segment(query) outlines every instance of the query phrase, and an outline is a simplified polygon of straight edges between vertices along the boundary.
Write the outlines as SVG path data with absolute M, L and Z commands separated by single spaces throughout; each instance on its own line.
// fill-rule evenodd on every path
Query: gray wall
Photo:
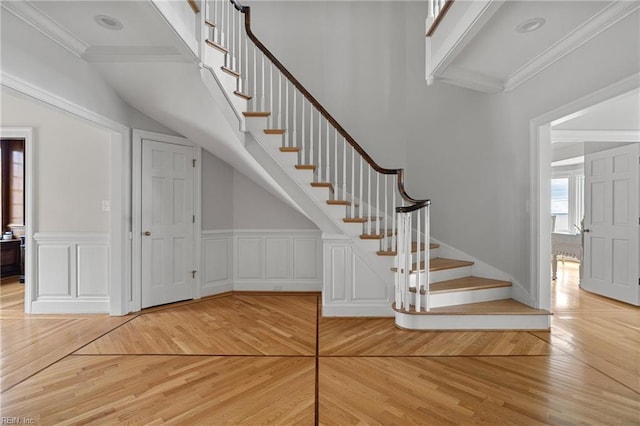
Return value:
M 250 2 L 254 32 L 378 162 L 387 167 L 405 167 L 408 193 L 415 197 L 429 197 L 433 200 L 432 229 L 434 237 L 507 272 L 529 289 L 530 254 L 529 243 L 530 215 L 526 208 L 530 194 L 530 153 L 529 126 L 530 120 L 638 72 L 640 60 L 637 44 L 639 36 L 638 12 L 599 35 L 511 92 L 489 95 L 437 83 L 427 87 L 424 76 L 424 25 L 427 6 L 422 2 L 261 2 Z
M 226 163 L 207 151 L 202 151 L 202 230 L 259 229 L 317 229 L 314 223 Z

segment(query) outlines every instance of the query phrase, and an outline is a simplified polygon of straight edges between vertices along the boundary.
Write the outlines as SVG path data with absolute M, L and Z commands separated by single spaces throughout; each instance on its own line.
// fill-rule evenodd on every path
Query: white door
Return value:
M 194 298 L 193 260 L 194 230 L 194 169 L 193 165 L 194 151 L 192 147 L 143 139 L 142 148 L 142 250 L 141 260 L 142 274 L 142 308 Z
M 612 298 L 636 305 L 640 305 L 639 294 L 639 222 L 640 218 L 639 205 L 639 172 L 640 144 L 633 144 L 585 156 L 585 208 L 584 241 L 584 267 L 581 288 Z

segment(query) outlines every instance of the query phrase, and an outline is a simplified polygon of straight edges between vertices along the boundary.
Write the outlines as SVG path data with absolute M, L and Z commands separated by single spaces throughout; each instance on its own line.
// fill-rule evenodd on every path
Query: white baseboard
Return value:
M 550 326 L 550 315 L 419 315 L 405 314 L 396 312 L 396 325 L 402 328 L 413 330 L 549 330 Z
M 394 312 L 388 302 L 383 304 L 373 304 L 369 305 L 361 304 L 323 304 L 322 311 L 322 316 L 325 317 L 394 317 Z
M 318 282 L 305 283 L 299 282 L 292 282 L 286 283 L 274 281 L 275 282 L 260 282 L 250 281 L 246 282 L 242 281 L 236 281 L 233 285 L 234 291 L 258 291 L 281 292 L 286 292 L 290 291 L 294 292 L 318 292 L 322 290 L 322 282 L 318 281 Z
M 53 300 L 42 299 L 32 302 L 32 314 L 108 314 L 110 305 L 108 296 L 103 298 L 91 300 L 76 299 L 62 300 Z

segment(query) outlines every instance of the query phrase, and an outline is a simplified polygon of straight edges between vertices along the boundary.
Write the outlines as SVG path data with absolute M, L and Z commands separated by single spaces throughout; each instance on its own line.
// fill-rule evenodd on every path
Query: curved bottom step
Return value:
M 395 312 L 395 323 L 397 327 L 412 330 L 549 330 L 551 313 L 545 310 L 535 309 L 511 299 L 434 308 L 429 311 L 412 312 L 396 309 L 395 303 L 392 307 Z

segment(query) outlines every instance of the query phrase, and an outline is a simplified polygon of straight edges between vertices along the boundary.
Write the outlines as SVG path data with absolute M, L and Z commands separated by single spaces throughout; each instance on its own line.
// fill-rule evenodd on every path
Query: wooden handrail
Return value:
M 263 44 L 255 35 L 252 31 L 251 26 L 251 16 L 250 7 L 242 5 L 236 0 L 229 0 L 233 5 L 235 9 L 244 14 L 245 18 L 245 30 L 249 38 L 259 49 L 287 78 L 340 134 L 364 159 L 373 169 L 382 174 L 397 175 L 397 187 L 400 194 L 403 199 L 408 202 L 415 205 L 420 204 L 416 209 L 423 207 L 430 204 L 430 200 L 420 200 L 410 197 L 406 192 L 404 186 L 404 169 L 388 169 L 380 166 L 375 161 L 311 94 Z
M 438 27 L 446 14 L 452 5 L 454 1 L 455 0 L 446 0 L 445 4 L 442 8 L 439 13 L 434 20 L 425 36 L 427 37 L 431 37 Z

